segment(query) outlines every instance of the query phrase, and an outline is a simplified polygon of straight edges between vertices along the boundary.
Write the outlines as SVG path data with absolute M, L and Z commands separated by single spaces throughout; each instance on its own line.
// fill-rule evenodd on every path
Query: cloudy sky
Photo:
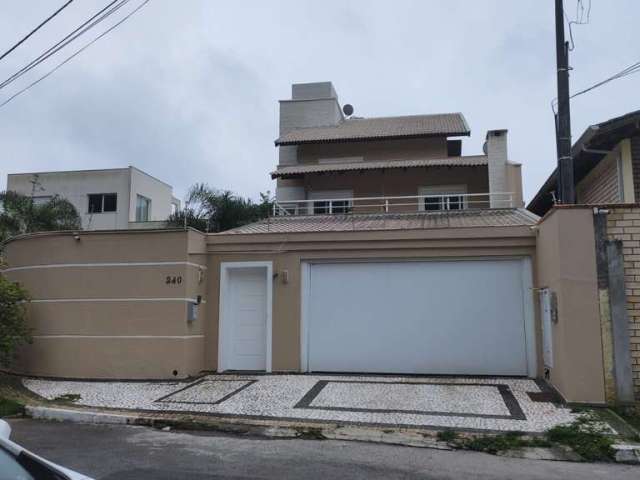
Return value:
M 277 100 L 290 97 L 290 83 L 332 80 L 343 103 L 353 103 L 357 115 L 365 117 L 460 111 L 465 114 L 473 134 L 464 144 L 464 154 L 479 153 L 487 129 L 508 128 L 511 160 L 523 163 L 525 198 L 530 199 L 555 165 L 555 140 L 550 102 L 556 93 L 553 0 L 351 0 L 190 1 L 152 0 L 140 12 L 39 84 L 0 109 L 0 190 L 6 186 L 6 173 L 116 167 L 134 165 L 172 184 L 181 198 L 190 184 L 201 182 L 257 199 L 259 191 L 275 190 L 268 173 L 276 164 Z M 574 26 L 571 87 L 575 92 L 640 60 L 640 3 L 636 0 L 593 0 L 589 25 Z M 572 102 L 573 135 L 576 139 L 588 125 L 640 108 L 640 74 L 617 81 Z M 0 63 L 2 81 L 107 4 L 108 0 L 78 0 Z M 4 0 L 0 17 L 0 52 L 5 50 L 65 2 Z M 0 90 L 0 103 L 54 66 L 107 26 L 102 26 L 17 81 Z M 576 0 L 564 0 L 569 17 L 575 17 Z M 143 0 L 131 0 L 119 18 Z

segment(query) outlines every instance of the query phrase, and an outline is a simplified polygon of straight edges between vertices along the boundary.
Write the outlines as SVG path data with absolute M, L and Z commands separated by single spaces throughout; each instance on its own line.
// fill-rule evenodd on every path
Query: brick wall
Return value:
M 627 309 L 629 317 L 629 325 L 633 374 L 636 400 L 640 400 L 640 209 L 637 205 L 633 207 L 619 207 L 609 208 L 610 212 L 607 218 L 607 236 L 609 240 L 621 240 L 623 244 L 626 296 L 627 294 Z

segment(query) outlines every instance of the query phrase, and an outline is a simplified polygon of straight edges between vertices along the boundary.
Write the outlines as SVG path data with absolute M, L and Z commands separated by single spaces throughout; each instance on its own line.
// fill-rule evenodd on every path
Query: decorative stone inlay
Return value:
M 208 379 L 210 378 L 205 378 L 158 399 L 157 402 L 173 403 L 213 405 L 221 403 L 253 384 L 257 380 Z
M 406 413 L 422 415 L 460 416 L 510 419 L 525 420 L 524 414 L 506 385 L 478 384 L 444 384 L 417 382 L 396 382 L 321 380 L 294 407 L 300 408 L 354 412 Z
M 158 412 L 172 412 L 209 414 L 222 417 L 313 422 L 331 422 L 346 425 L 379 426 L 393 428 L 460 429 L 474 431 L 511 431 L 542 432 L 554 426 L 571 422 L 577 417 L 570 410 L 550 402 L 534 402 L 529 396 L 530 392 L 542 392 L 535 380 L 520 378 L 417 377 L 356 376 L 338 375 L 209 375 L 194 382 L 129 382 L 63 381 L 36 379 L 23 379 L 24 386 L 49 400 L 65 394 L 78 394 L 82 397 L 75 404 L 93 407 Z M 320 381 L 332 386 L 342 381 L 341 387 L 332 387 L 309 403 L 314 408 L 295 408 Z M 367 382 L 366 388 L 348 388 L 347 381 L 356 384 Z M 413 384 L 429 384 L 413 388 Z M 406 389 L 397 386 L 410 384 Z

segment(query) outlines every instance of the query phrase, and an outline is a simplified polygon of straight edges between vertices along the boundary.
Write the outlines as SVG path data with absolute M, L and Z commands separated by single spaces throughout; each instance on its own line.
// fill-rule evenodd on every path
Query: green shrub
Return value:
M 457 439 L 458 435 L 457 434 L 454 430 L 448 429 L 444 429 L 446 430 L 438 431 L 437 434 L 437 439 L 442 442 L 451 442 Z
M 18 402 L 8 399 L 0 398 L 0 417 L 2 417 L 20 414 L 24 413 L 24 406 Z
M 31 343 L 30 329 L 26 326 L 26 303 L 29 299 L 27 291 L 17 284 L 8 280 L 0 273 L 0 366 L 9 367 L 15 357 L 18 347 L 25 343 Z
M 546 438 L 551 442 L 569 446 L 584 459 L 588 461 L 611 461 L 614 456 L 614 452 L 612 448 L 614 441 L 612 437 L 604 433 L 601 428 L 594 419 L 586 416 L 580 418 L 573 423 L 568 425 L 560 425 L 551 429 L 546 432 Z

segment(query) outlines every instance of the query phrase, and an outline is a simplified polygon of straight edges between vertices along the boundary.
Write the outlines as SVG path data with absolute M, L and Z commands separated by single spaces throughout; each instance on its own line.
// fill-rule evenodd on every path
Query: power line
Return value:
M 570 96 L 570 100 L 578 96 L 582 95 L 609 83 L 612 81 L 626 77 L 636 73 L 640 72 L 640 61 L 639 61 L 612 75 L 584 89 L 577 92 Z M 551 103 L 552 111 L 556 114 L 555 107 L 557 104 L 557 98 L 554 98 Z
M 34 29 L 0 56 L 0 60 L 4 59 L 9 54 L 23 43 L 34 34 L 42 27 L 57 15 L 75 0 L 69 0 L 51 15 L 47 18 Z
M 638 63 L 633 64 L 619 72 L 589 87 L 575 93 L 569 98 L 573 98 L 586 93 L 606 84 L 612 81 L 631 75 L 640 71 L 640 62 L 636 62 Z
M 573 51 L 575 48 L 575 43 L 573 35 L 573 25 L 588 25 L 590 22 L 590 17 L 592 5 L 591 4 L 591 0 L 588 0 L 588 7 L 584 7 L 583 0 L 577 0 L 576 5 L 576 9 L 575 20 L 570 20 L 567 14 L 563 8 L 563 13 L 566 20 L 568 24 L 570 43 L 569 51 Z
M 8 85 L 49 58 L 85 33 L 92 28 L 100 23 L 114 13 L 131 0 L 113 0 L 99 11 L 43 53 L 30 62 L 8 78 L 0 83 L 0 90 Z M 117 2 L 121 2 L 114 6 Z
M 106 35 L 123 23 L 147 4 L 151 0 L 144 0 L 141 4 L 123 18 L 101 34 L 89 42 L 64 60 L 51 70 L 21 90 L 16 93 L 0 104 L 0 109 L 17 97 L 25 92 L 51 75 L 60 68 Z

